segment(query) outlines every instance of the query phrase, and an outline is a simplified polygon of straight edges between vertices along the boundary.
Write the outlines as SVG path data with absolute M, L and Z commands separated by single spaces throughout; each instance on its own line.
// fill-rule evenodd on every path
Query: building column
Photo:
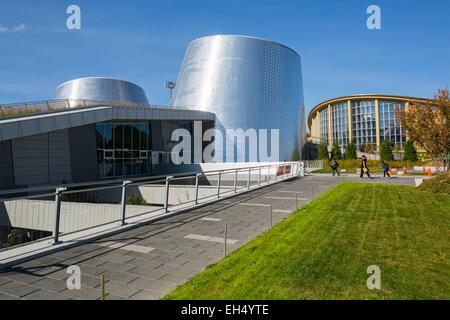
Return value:
M 349 143 L 352 142 L 352 117 L 351 100 L 348 100 L 348 128 L 349 132 L 348 133 L 349 141 L 348 141 Z
M 320 113 L 318 110 L 316 118 L 317 138 L 317 143 L 319 144 L 321 143 L 320 134 Z
M 376 140 L 377 150 L 381 151 L 380 150 L 380 135 L 379 110 L 379 100 L 377 99 L 375 99 L 375 109 L 376 127 Z
M 330 103 L 328 106 L 328 137 L 329 145 L 332 145 L 333 141 L 333 136 L 332 127 L 333 129 L 332 122 L 332 107 Z
M 410 104 L 408 100 L 405 104 L 405 112 L 408 112 L 410 107 Z M 409 140 L 409 137 L 407 132 L 403 127 L 403 130 L 405 130 L 406 140 Z

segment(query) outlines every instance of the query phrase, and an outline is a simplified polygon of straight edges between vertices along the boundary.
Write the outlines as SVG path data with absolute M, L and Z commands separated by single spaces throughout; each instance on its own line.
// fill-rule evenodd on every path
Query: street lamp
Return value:
M 329 158 L 329 160 L 331 160 L 332 152 L 332 146 L 330 143 L 327 147 L 328 154 Z
M 165 81 L 164 84 L 164 86 L 170 90 L 170 100 L 172 97 L 172 92 L 176 85 L 176 83 L 171 81 Z

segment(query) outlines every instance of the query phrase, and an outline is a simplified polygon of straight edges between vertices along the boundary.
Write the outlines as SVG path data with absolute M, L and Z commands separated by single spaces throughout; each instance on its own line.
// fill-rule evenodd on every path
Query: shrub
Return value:
M 357 151 L 356 144 L 352 141 L 346 146 L 345 157 L 346 160 L 353 160 L 357 159 Z
M 417 153 L 417 151 L 415 147 L 413 142 L 411 140 L 407 140 L 404 146 L 404 160 L 406 161 L 410 161 L 414 162 L 418 160 Z
M 342 159 L 341 148 L 338 141 L 336 141 L 338 140 L 334 141 L 332 151 L 332 155 L 336 160 L 340 160 Z
M 384 140 L 381 146 L 380 156 L 381 160 L 388 161 L 394 160 L 393 159 L 392 144 L 390 140 L 389 139 L 385 139 L 387 140 Z
M 327 160 L 329 159 L 327 147 L 328 147 L 326 143 L 325 144 L 324 142 L 319 145 L 319 149 L 318 154 L 319 160 Z
M 129 194 L 126 199 L 126 204 L 129 205 L 148 205 L 148 204 L 142 196 L 141 194 L 133 193 L 134 194 Z

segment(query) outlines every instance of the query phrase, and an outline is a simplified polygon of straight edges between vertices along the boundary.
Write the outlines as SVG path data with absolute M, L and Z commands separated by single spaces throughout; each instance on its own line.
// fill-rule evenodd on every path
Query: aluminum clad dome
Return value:
M 280 129 L 279 160 L 285 160 L 297 159 L 301 152 L 301 141 L 305 137 L 303 92 L 301 62 L 300 56 L 293 50 L 281 44 L 271 41 L 253 37 L 233 35 L 215 35 L 196 39 L 189 44 L 181 68 L 171 102 L 173 106 L 212 112 L 216 114 L 216 127 L 223 129 Z
M 149 104 L 145 93 L 143 89 L 137 85 L 127 81 L 110 78 L 95 77 L 94 77 L 76 79 L 63 83 L 57 87 L 55 97 L 57 99 L 80 99 L 100 101 L 117 102 L 143 104 Z

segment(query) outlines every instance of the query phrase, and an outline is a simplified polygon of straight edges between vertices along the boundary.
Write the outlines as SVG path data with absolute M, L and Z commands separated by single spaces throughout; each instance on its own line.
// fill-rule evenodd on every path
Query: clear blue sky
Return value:
M 413 1 L 409 0 L 368 1 L 354 0 L 329 1 L 313 0 L 274 1 L 262 0 L 214 0 L 106 1 L 58 0 L 48 1 L 0 0 L 0 103 L 38 100 L 52 98 L 55 87 L 60 83 L 73 78 L 89 76 L 109 76 L 133 81 L 145 88 L 151 104 L 168 104 L 168 91 L 162 87 L 163 80 L 175 80 L 188 42 L 198 37 L 213 34 L 239 34 L 259 36 L 283 43 L 298 51 L 302 58 L 304 91 L 307 110 L 323 100 L 337 96 L 364 93 L 380 93 L 431 97 L 437 88 L 449 86 L 450 78 L 450 0 Z M 71 4 L 78 4 L 82 11 L 82 31 L 70 31 L 66 29 L 66 7 Z M 382 11 L 382 30 L 373 31 L 366 29 L 366 9 L 371 4 L 378 4 Z

